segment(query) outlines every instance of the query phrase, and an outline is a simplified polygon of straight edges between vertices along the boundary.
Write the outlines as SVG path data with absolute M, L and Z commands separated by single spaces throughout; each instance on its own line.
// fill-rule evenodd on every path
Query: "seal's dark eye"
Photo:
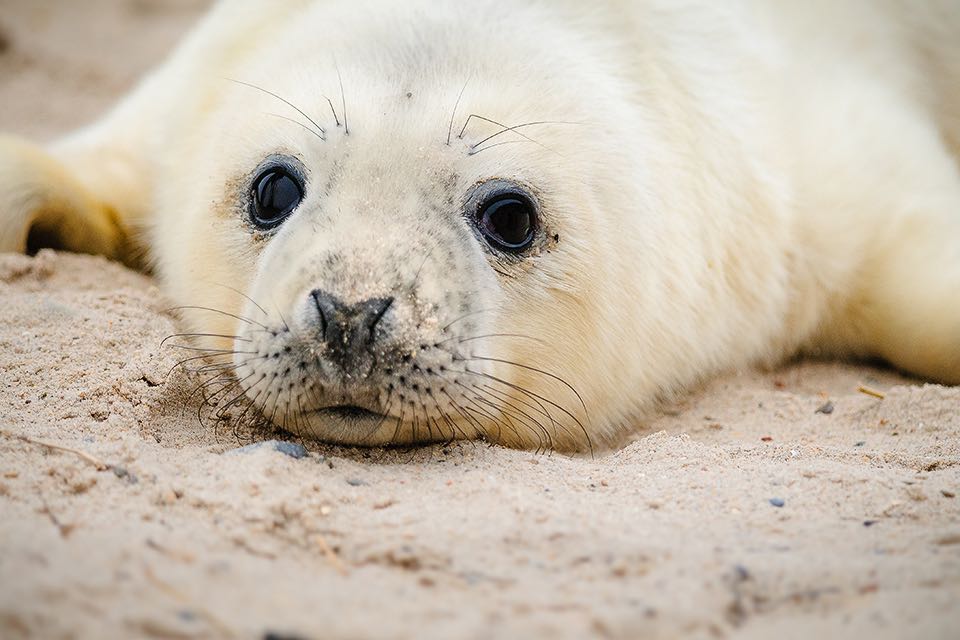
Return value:
M 497 249 L 510 252 L 520 252 L 531 246 L 535 233 L 536 216 L 533 205 L 524 194 L 516 192 L 507 192 L 492 196 L 480 203 L 477 211 L 479 228 L 489 243 Z
M 282 167 L 272 167 L 261 172 L 254 181 L 252 186 L 251 217 L 254 224 L 263 229 L 268 229 L 278 226 L 296 209 L 303 197 L 303 187 L 301 179 Z

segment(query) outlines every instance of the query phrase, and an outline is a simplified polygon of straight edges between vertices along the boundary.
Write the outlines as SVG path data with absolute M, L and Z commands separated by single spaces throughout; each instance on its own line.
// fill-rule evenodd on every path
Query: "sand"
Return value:
M 178 327 L 166 301 L 151 279 L 99 258 L 43 252 L 36 257 L 0 257 L 0 637 L 165 638 L 237 637 L 360 638 L 771 637 L 956 638 L 960 612 L 960 390 L 925 384 L 882 369 L 832 362 L 798 362 L 772 372 L 733 372 L 694 392 L 658 417 L 635 426 L 635 439 L 622 449 L 589 457 L 544 455 L 467 443 L 399 451 L 342 449 L 307 443 L 309 455 L 296 459 L 266 446 L 238 452 L 234 433 L 197 420 L 196 378 L 174 367 L 183 354 L 159 344 Z M 0 129 L 51 139 L 101 112 L 174 43 L 205 2 L 3 0 L 0 6 Z M 857 391 L 862 384 L 882 392 L 883 399 Z

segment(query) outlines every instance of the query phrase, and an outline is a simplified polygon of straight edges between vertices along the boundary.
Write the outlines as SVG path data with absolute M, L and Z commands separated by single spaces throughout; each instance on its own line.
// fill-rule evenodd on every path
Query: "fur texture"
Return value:
M 722 370 L 776 362 L 797 352 L 883 358 L 912 374 L 960 384 L 960 4 L 948 0 L 779 3 L 656 0 L 583 2 L 321 0 L 274 3 L 234 0 L 219 4 L 170 59 L 103 120 L 47 150 L 0 137 L 0 249 L 23 251 L 30 231 L 68 249 L 95 252 L 134 262 L 142 248 L 172 298 L 184 306 L 185 321 L 212 359 L 205 369 L 232 419 L 258 414 L 289 430 L 330 441 L 375 444 L 481 437 L 513 446 L 581 450 L 612 442 L 659 400 Z M 536 246 L 522 259 L 501 255 L 485 246 L 463 211 L 472 189 L 499 178 L 523 185 L 535 196 L 541 216 Z M 351 371 L 332 366 L 310 293 L 321 288 L 347 303 L 394 298 L 378 329 L 384 335 Z M 262 163 L 277 155 L 294 160 L 306 178 L 305 198 L 292 217 L 272 234 L 252 229 L 247 214 L 251 182 Z M 355 405 L 382 415 L 377 419 L 325 415 L 324 407 Z

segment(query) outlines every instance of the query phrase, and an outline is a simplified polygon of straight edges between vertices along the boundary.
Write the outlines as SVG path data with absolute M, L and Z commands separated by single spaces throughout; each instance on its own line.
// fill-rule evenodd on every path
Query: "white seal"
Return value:
M 844 357 L 879 357 L 910 373 L 949 383 L 960 383 L 960 7 L 950 0 L 817 3 L 622 1 L 598 2 L 320 0 L 278 3 L 232 1 L 219 4 L 169 59 L 102 121 L 45 150 L 11 138 L 0 139 L 0 249 L 21 251 L 45 244 L 137 261 L 141 251 L 175 301 L 208 356 L 224 416 L 258 415 L 293 432 L 333 442 L 376 445 L 480 437 L 513 446 L 581 450 L 613 442 L 660 400 L 720 371 L 774 362 L 802 351 Z

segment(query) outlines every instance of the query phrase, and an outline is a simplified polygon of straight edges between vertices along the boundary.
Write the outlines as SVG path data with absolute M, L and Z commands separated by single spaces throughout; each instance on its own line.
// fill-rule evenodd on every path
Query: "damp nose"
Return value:
M 315 289 L 310 294 L 318 314 L 319 328 L 320 333 L 327 345 L 327 357 L 345 369 L 370 345 L 376 341 L 376 328 L 394 301 L 393 297 L 367 299 L 353 304 L 346 304 L 335 296 L 323 290 Z

